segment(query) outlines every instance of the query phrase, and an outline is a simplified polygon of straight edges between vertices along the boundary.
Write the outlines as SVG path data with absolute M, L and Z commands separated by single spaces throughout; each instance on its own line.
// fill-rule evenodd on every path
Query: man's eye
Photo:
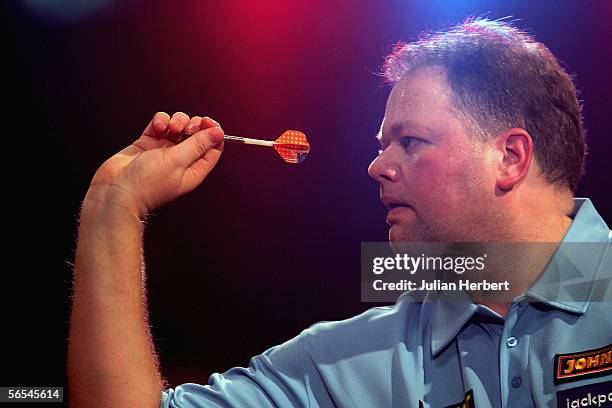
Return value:
M 402 147 L 406 150 L 408 149 L 417 142 L 418 142 L 418 139 L 414 137 L 408 136 L 404 136 L 399 141 Z

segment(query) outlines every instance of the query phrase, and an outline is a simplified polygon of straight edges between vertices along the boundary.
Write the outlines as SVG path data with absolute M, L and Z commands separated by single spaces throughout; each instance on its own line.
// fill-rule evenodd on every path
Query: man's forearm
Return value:
M 123 208 L 94 201 L 85 201 L 81 215 L 75 263 L 75 282 L 68 351 L 68 376 L 71 407 L 115 407 L 119 406 L 156 407 L 159 403 L 162 382 L 156 362 L 156 356 L 148 326 L 144 279 L 143 242 L 143 226 L 137 215 Z

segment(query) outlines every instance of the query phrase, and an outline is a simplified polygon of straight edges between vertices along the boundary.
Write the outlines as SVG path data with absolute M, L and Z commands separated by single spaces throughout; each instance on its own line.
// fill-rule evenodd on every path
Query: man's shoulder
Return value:
M 430 312 L 428 305 L 414 300 L 407 296 L 402 296 L 395 305 L 377 307 L 373 307 L 357 315 L 347 319 L 338 321 L 323 321 L 312 325 L 300 334 L 306 348 L 311 349 L 321 350 L 333 344 L 335 348 L 342 347 L 352 349 L 357 348 L 361 349 L 376 348 L 406 342 L 406 337 L 423 333 Z

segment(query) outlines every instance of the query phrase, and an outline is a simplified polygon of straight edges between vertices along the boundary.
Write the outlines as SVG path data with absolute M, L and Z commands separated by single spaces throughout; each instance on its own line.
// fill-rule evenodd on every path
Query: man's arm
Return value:
M 195 188 L 215 166 L 222 152 L 223 132 L 212 119 L 189 118 L 183 114 L 176 114 L 171 118 L 165 114 L 156 114 L 141 137 L 102 165 L 94 177 L 82 207 L 75 263 L 75 278 L 68 353 L 68 378 L 71 407 L 158 407 L 163 385 L 147 321 L 143 248 L 143 220 L 148 212 Z M 182 143 L 179 136 L 185 129 L 198 132 Z
M 143 225 L 137 215 L 124 208 L 99 202 L 86 200 L 81 213 L 78 242 L 75 263 L 75 282 L 68 359 L 71 406 L 129 406 L 156 407 L 159 403 L 162 381 L 156 363 L 155 353 L 147 322 L 142 236 Z

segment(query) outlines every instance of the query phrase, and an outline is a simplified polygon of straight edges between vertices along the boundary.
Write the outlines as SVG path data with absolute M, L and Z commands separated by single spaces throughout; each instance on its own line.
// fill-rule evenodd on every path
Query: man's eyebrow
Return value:
M 427 133 L 434 134 L 435 132 L 434 130 L 426 126 L 420 125 L 408 120 L 403 121 L 395 123 L 389 126 L 388 132 L 390 137 L 397 136 L 402 134 L 406 128 L 411 127 L 419 131 L 423 131 Z M 381 146 L 384 146 L 383 138 L 382 129 L 374 135 L 377 140 Z
M 395 123 L 389 126 L 383 137 L 382 129 L 376 134 L 376 138 L 382 143 L 384 138 L 402 136 L 408 127 L 411 132 L 415 131 L 420 134 L 430 135 L 434 135 L 438 132 L 433 129 L 433 128 L 413 122 L 409 120 L 403 120 L 403 121 Z
M 406 120 L 392 124 L 389 128 L 390 133 L 395 134 L 400 134 L 404 132 L 406 128 L 414 129 L 419 132 L 423 132 L 432 134 L 433 133 L 437 133 L 433 129 L 427 126 L 419 124 L 410 120 Z
M 400 133 L 406 128 L 408 124 L 405 122 L 400 122 L 398 123 L 391 125 L 390 129 L 391 133 L 395 134 L 399 134 Z

